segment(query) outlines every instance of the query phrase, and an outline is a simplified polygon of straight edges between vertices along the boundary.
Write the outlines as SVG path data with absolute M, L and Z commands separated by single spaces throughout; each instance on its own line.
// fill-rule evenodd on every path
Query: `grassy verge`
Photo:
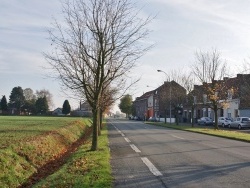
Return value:
M 108 140 L 106 127 L 102 130 L 102 134 L 99 138 L 99 151 L 89 151 L 90 146 L 91 142 L 90 141 L 86 144 L 82 145 L 69 159 L 66 164 L 62 166 L 62 168 L 55 173 L 40 182 L 37 185 L 33 186 L 37 188 L 44 187 L 42 188 L 53 187 L 70 187 L 81 188 L 86 187 L 106 188 L 111 187 L 112 181 L 110 162 L 110 153 L 108 147 Z
M 59 118 L 55 117 L 15 117 L 0 117 L 0 183 L 1 187 L 17 187 L 26 181 L 29 176 L 36 172 L 38 168 L 51 161 L 54 160 L 66 150 L 68 146 L 75 142 L 84 132 L 89 123 L 87 119 L 62 117 Z
M 250 134 L 236 131 L 222 130 L 216 130 L 212 128 L 204 127 L 192 127 L 192 126 L 188 124 L 182 125 L 183 124 L 178 125 L 166 123 L 156 122 L 158 123 L 150 122 L 145 122 L 149 124 L 156 125 L 166 127 L 176 129 L 187 131 L 200 133 L 210 135 L 226 138 L 230 139 L 243 141 L 248 142 L 250 142 Z

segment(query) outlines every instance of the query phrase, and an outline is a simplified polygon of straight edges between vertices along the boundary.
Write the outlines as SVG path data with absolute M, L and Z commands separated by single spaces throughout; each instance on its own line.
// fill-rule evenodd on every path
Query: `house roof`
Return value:
M 219 80 L 216 82 L 225 82 L 226 88 L 234 88 L 234 91 L 233 98 L 240 98 L 241 102 L 239 107 L 240 109 L 245 108 L 249 108 L 250 106 L 250 99 L 249 95 L 250 89 L 250 74 L 237 74 L 237 76 L 232 78 L 224 77 L 223 80 Z M 194 95 L 196 96 L 198 101 L 202 100 L 203 89 L 203 85 L 194 85 L 194 89 L 188 94 L 190 95 Z
M 59 107 L 53 110 L 54 111 L 61 110 L 63 109 Z
M 145 93 L 139 97 L 137 97 L 135 101 L 143 100 L 147 99 L 156 92 L 154 91 L 156 90 L 152 90 L 150 91 L 149 91 Z

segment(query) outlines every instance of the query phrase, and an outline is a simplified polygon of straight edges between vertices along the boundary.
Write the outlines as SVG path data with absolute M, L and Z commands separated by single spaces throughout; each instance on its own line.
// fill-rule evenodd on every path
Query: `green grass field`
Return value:
M 23 141 L 27 141 L 35 137 L 46 133 L 50 131 L 54 131 L 59 129 L 75 121 L 79 121 L 79 119 L 75 118 L 52 117 L 38 117 L 18 116 L 0 116 L 0 141 L 1 145 L 0 148 L 5 148 L 10 146 L 11 144 Z
M 28 178 L 49 162 L 55 160 L 83 135 L 90 124 L 89 119 L 65 117 L 40 117 L 18 116 L 0 116 L 0 183 L 1 187 L 17 187 L 26 182 Z M 101 151 L 92 152 L 88 152 L 90 145 L 88 144 L 81 146 L 79 150 L 72 154 L 66 163 L 56 172 L 35 185 L 35 187 L 54 187 L 82 187 L 84 182 L 84 187 L 109 187 L 111 184 L 111 175 L 109 161 L 110 156 L 107 145 L 107 133 L 105 129 L 100 142 Z

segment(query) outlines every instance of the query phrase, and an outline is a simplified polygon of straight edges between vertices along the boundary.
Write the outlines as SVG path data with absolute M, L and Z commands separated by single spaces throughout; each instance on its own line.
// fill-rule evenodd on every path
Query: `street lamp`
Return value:
M 172 89 L 170 77 L 169 76 L 170 88 L 170 94 L 169 92 L 170 100 L 169 112 L 170 116 L 170 125 L 172 123 L 171 118 L 171 105 L 172 93 Z M 165 74 L 167 79 L 168 75 L 165 71 L 161 70 L 157 70 L 157 72 L 161 72 Z

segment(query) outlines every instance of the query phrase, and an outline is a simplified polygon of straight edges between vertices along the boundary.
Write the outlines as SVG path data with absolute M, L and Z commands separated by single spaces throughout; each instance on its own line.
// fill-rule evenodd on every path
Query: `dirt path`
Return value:
M 78 150 L 79 147 L 85 143 L 86 143 L 92 132 L 92 128 L 88 128 L 83 136 L 75 142 L 69 147 L 68 146 L 67 150 L 62 153 L 57 159 L 50 161 L 38 169 L 37 168 L 37 173 L 35 173 L 31 176 L 29 178 L 25 183 L 18 187 L 21 188 L 28 188 L 37 183 L 41 180 L 47 177 L 57 171 L 62 165 L 66 163 L 67 159 L 71 156 L 71 154 Z

